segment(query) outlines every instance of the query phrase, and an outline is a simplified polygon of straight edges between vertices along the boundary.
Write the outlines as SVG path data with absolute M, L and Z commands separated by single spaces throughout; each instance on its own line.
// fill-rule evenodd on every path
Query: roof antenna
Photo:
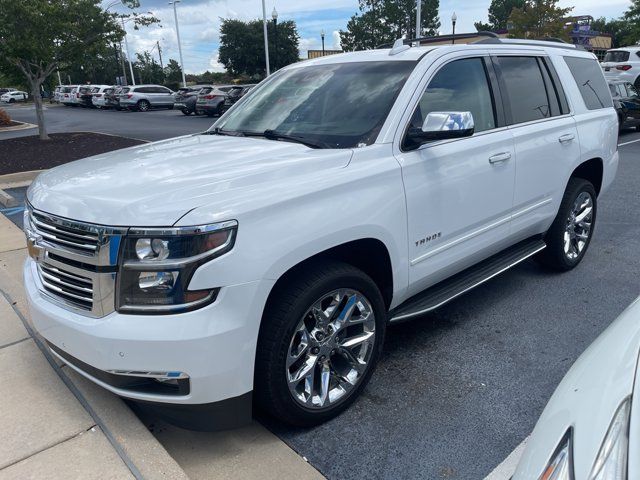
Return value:
M 409 45 L 404 44 L 404 40 L 401 38 L 395 41 L 389 53 L 390 57 L 391 56 L 398 54 L 411 48 L 411 46 Z

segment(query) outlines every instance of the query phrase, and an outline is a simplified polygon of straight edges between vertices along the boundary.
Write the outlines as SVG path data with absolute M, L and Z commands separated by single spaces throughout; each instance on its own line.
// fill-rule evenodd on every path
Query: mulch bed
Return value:
M 60 134 L 50 134 L 50 140 L 46 141 L 39 140 L 38 136 L 19 137 L 0 141 L 0 175 L 25 171 L 48 169 L 52 167 L 94 155 L 144 143 L 143 141 L 122 137 L 92 133 L 62 133 Z

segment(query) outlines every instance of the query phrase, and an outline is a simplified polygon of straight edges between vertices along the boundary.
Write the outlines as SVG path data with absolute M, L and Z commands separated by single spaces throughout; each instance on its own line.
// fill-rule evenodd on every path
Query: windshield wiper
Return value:
M 263 136 L 268 139 L 273 140 L 281 140 L 290 141 L 302 144 L 307 146 L 311 148 L 332 148 L 328 143 L 320 141 L 314 141 L 302 136 L 281 133 L 271 129 L 268 129 L 261 133 L 262 134 L 257 133 L 252 135 L 259 136 Z M 244 135 L 247 135 L 246 131 Z
M 201 133 L 204 135 L 214 135 L 235 136 L 244 136 L 243 132 L 229 131 L 223 130 L 219 127 L 215 127 L 214 129 L 208 130 L 204 132 Z

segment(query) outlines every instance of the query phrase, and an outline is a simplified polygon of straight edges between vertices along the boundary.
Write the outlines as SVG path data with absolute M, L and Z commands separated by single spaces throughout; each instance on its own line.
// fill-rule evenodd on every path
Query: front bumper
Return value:
M 70 311 L 47 300 L 40 292 L 41 285 L 35 262 L 29 257 L 24 266 L 25 287 L 33 325 L 42 337 L 57 350 L 56 356 L 61 357 L 60 352 L 66 353 L 65 362 L 84 376 L 106 389 L 120 396 L 139 401 L 168 405 L 200 406 L 247 395 L 253 388 L 253 373 L 258 332 L 262 308 L 273 282 L 258 281 L 221 288 L 217 301 L 201 309 L 176 315 L 127 315 L 114 312 L 102 318 L 92 318 Z M 165 394 L 141 389 L 121 388 L 97 374 L 93 369 L 105 372 L 114 371 L 181 372 L 189 376 L 188 394 Z

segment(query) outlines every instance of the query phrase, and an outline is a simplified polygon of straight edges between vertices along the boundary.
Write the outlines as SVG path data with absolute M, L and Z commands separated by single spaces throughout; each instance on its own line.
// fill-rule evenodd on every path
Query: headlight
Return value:
M 629 426 L 630 408 L 630 398 L 628 397 L 621 404 L 618 408 L 610 425 L 595 462 L 588 480 L 627 480 L 628 456 Z
M 545 469 L 538 479 L 540 480 L 573 480 L 574 476 L 573 474 L 572 443 L 572 429 L 570 428 L 565 434 L 556 449 Z
M 117 310 L 123 313 L 171 313 L 182 312 L 199 308 L 214 300 L 217 293 L 216 288 L 194 291 L 188 290 L 188 285 L 195 270 L 204 263 L 231 250 L 234 244 L 238 222 L 230 221 L 206 226 L 170 228 L 130 229 L 123 243 L 117 289 Z

